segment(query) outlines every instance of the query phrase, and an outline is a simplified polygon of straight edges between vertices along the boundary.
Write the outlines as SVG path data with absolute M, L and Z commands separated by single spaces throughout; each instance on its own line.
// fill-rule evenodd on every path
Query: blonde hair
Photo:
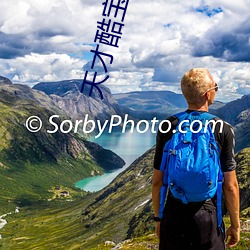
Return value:
M 208 89 L 212 87 L 213 81 L 212 77 L 209 71 L 205 68 L 193 68 L 184 74 L 181 81 L 181 86 L 182 92 L 184 96 L 188 103 L 192 104 L 196 104 L 201 102 L 202 100 L 201 98 L 207 90 Z

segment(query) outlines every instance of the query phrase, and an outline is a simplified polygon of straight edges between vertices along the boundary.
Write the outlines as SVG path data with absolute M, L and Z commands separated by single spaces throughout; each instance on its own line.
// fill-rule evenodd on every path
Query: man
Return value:
M 223 121 L 223 129 L 220 134 L 218 124 L 216 124 L 214 135 L 220 151 L 220 160 L 224 178 L 223 187 L 223 194 L 226 206 L 230 217 L 231 225 L 227 230 L 225 235 L 223 231 L 217 225 L 216 202 L 214 198 L 200 202 L 192 202 L 184 205 L 181 200 L 175 198 L 169 190 L 164 210 L 163 218 L 159 219 L 160 190 L 163 182 L 163 173 L 160 168 L 164 145 L 171 138 L 178 123 L 178 118 L 173 116 L 168 118 L 172 125 L 171 130 L 165 134 L 158 131 L 157 137 L 152 184 L 152 194 L 156 234 L 160 240 L 159 250 L 183 250 L 194 249 L 201 250 L 205 249 L 214 250 L 220 250 L 225 249 L 225 239 L 227 242 L 226 247 L 229 248 L 237 245 L 239 241 L 240 235 L 239 208 L 239 189 L 236 177 L 236 164 L 234 158 L 234 135 L 232 127 L 227 123 Z M 181 81 L 181 88 L 188 105 L 188 113 L 193 111 L 204 112 L 208 112 L 208 106 L 214 102 L 215 94 L 218 89 L 217 85 L 213 80 L 211 75 L 207 69 L 199 68 L 195 68 L 185 73 Z M 166 130 L 163 127 L 162 131 Z

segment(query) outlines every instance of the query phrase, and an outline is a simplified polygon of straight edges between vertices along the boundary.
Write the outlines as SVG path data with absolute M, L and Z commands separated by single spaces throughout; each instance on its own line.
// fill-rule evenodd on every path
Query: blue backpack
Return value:
M 222 181 L 223 177 L 220 164 L 220 159 L 219 150 L 214 135 L 210 126 L 207 121 L 217 117 L 206 112 L 202 113 L 195 111 L 190 113 L 184 112 L 175 115 L 179 120 L 179 121 L 171 139 L 165 144 L 160 170 L 163 172 L 163 184 L 160 191 L 160 201 L 159 218 L 163 218 L 163 213 L 167 191 L 170 190 L 174 197 L 181 200 L 185 204 L 192 202 L 200 202 L 214 197 L 217 191 L 217 214 L 218 226 L 221 227 L 222 217 L 221 209 L 222 189 Z

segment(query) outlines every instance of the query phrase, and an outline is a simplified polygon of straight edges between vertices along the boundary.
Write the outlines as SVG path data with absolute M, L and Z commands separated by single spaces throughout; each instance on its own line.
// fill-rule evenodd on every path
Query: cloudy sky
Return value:
M 192 0 L 188 1 L 166 0 L 130 0 L 123 24 L 121 37 L 117 47 L 101 44 L 99 51 L 113 55 L 113 64 L 109 64 L 109 57 L 104 57 L 110 78 L 104 83 L 113 93 L 146 90 L 169 90 L 180 92 L 179 82 L 183 74 L 192 67 L 207 67 L 220 87 L 217 100 L 229 101 L 250 93 L 250 0 L 214 0 L 206 1 Z M 97 47 L 94 41 L 97 30 L 97 22 L 102 22 L 103 0 L 9 0 L 0 2 L 0 75 L 7 77 L 15 83 L 27 84 L 31 86 L 42 81 L 54 81 L 68 79 L 83 78 L 86 70 L 90 70 L 93 54 L 89 52 Z M 121 9 L 115 19 L 112 10 L 110 15 L 112 22 L 121 22 Z M 99 64 L 99 70 L 99 75 L 103 72 Z

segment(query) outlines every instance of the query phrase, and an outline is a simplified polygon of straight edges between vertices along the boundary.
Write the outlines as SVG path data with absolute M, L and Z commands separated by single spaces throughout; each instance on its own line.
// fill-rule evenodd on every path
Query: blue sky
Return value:
M 105 59 L 110 77 L 105 84 L 114 93 L 145 90 L 169 90 L 180 92 L 179 82 L 183 74 L 192 67 L 207 67 L 220 87 L 218 99 L 224 101 L 229 101 L 250 93 L 250 4 L 248 0 L 207 1 L 141 0 L 130 0 L 125 18 L 121 37 L 118 48 L 101 44 L 99 50 L 113 55 L 114 59 L 112 66 L 108 62 L 109 58 Z M 94 39 L 97 29 L 97 21 L 102 21 L 103 0 L 9 0 L 0 2 L 0 75 L 7 77 L 15 83 L 27 84 L 31 86 L 41 81 L 53 81 L 76 78 L 83 78 L 86 69 L 92 61 L 93 54 L 89 51 L 95 47 Z

